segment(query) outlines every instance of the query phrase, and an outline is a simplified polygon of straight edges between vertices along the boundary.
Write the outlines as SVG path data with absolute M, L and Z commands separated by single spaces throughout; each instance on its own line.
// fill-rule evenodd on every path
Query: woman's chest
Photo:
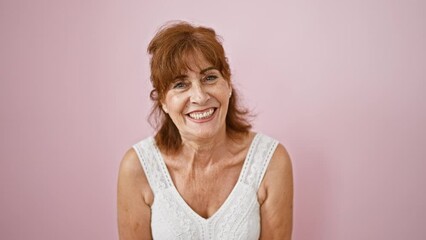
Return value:
M 198 214 L 204 218 L 208 218 L 214 214 L 223 204 L 231 194 L 238 181 L 241 166 L 234 166 L 228 168 L 218 169 L 214 171 L 197 172 L 197 171 L 188 172 L 182 171 L 171 172 L 172 180 L 178 192 L 185 202 Z

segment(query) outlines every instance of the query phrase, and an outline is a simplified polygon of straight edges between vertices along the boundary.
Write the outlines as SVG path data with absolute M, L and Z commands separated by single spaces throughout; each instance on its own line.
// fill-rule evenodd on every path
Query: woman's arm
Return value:
M 292 233 L 293 198 L 293 185 L 292 166 L 290 158 L 285 148 L 280 144 L 279 144 L 270 162 L 260 189 L 264 195 L 264 199 L 261 203 L 261 235 L 260 239 L 269 240 L 290 240 Z
M 121 162 L 118 176 L 117 199 L 118 227 L 120 240 L 139 240 L 152 239 L 150 225 L 150 208 L 149 203 L 152 203 L 153 195 L 137 155 L 133 149 L 129 149 L 124 156 Z

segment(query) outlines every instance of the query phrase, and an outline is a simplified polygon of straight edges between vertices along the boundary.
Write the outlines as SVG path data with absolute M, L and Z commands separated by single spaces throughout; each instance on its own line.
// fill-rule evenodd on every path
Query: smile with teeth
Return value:
M 189 113 L 188 116 L 192 118 L 197 120 L 209 118 L 214 112 L 214 108 L 211 108 L 203 112 L 197 112 Z

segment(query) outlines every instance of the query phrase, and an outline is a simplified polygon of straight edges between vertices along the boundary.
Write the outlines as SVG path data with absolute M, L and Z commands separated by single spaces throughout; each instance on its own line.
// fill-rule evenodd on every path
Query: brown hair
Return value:
M 169 116 L 162 111 L 161 104 L 161 100 L 163 100 L 168 90 L 170 84 L 176 76 L 181 74 L 183 70 L 190 69 L 189 64 L 190 57 L 195 57 L 200 54 L 217 69 L 221 72 L 222 75 L 230 84 L 231 74 L 230 68 L 223 47 L 219 38 L 213 29 L 200 26 L 194 26 L 185 22 L 176 22 L 164 25 L 157 33 L 151 41 L 147 49 L 151 57 L 150 65 L 151 69 L 151 82 L 154 88 L 151 92 L 150 97 L 154 104 L 150 115 L 150 119 L 156 121 L 152 125 L 156 128 L 157 132 L 155 136 L 156 143 L 161 150 L 173 153 L 179 150 L 182 142 L 180 134 L 177 128 Z M 251 125 L 247 119 L 248 110 L 239 107 L 237 103 L 238 97 L 236 91 L 232 87 L 232 96 L 230 97 L 226 120 L 226 129 L 227 135 L 234 139 L 238 137 L 240 133 L 247 134 L 251 128 Z

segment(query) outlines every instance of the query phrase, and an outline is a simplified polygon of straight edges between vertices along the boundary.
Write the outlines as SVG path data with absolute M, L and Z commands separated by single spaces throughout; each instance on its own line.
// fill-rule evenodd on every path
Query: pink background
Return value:
M 0 0 L 0 94 L 1 130 L 0 195 L 0 238 L 9 240 L 22 239 L 52 240 L 97 239 L 117 239 L 116 218 L 116 182 L 118 166 L 124 152 L 134 143 L 153 133 L 146 120 L 150 107 L 148 96 L 150 88 L 146 46 L 158 27 L 168 20 L 181 19 L 213 27 L 223 37 L 234 74 L 233 80 L 244 98 L 244 103 L 258 115 L 254 123 L 255 129 L 279 139 L 287 148 L 293 160 L 295 180 L 294 240 L 377 240 L 426 239 L 426 103 L 425 99 L 426 63 L 426 1 L 363 0 L 233 1 L 132 1 L 90 0 L 86 1 L 42 0 Z

